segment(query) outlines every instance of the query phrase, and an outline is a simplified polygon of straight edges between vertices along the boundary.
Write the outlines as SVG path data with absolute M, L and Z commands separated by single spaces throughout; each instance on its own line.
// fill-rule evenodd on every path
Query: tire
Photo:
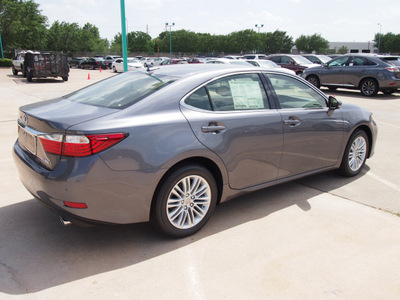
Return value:
M 363 95 L 368 97 L 372 97 L 376 95 L 377 94 L 379 89 L 377 81 L 373 79 L 365 79 L 361 82 L 360 86 L 360 90 Z
M 332 91 L 336 91 L 338 87 L 329 87 L 329 90 Z
M 338 170 L 340 174 L 344 175 L 349 177 L 357 175 L 361 170 L 365 164 L 366 160 L 368 156 L 369 145 L 369 141 L 366 133 L 362 130 L 356 130 L 351 136 L 346 147 L 339 170 Z
M 26 70 L 24 66 L 25 65 L 21 65 L 21 70 L 23 77 L 24 77 L 28 76 L 26 74 Z
M 206 224 L 215 208 L 218 194 L 216 182 L 212 174 L 205 168 L 199 165 L 186 165 L 175 170 L 160 184 L 153 201 L 151 216 L 151 221 L 154 227 L 163 233 L 171 237 L 180 238 L 191 235 L 198 231 Z
M 313 75 L 311 75 L 307 77 L 307 81 L 311 83 L 318 88 L 320 88 L 320 82 L 317 76 Z
M 13 75 L 18 75 L 18 71 L 16 70 L 14 66 L 12 66 L 12 71 Z
M 63 78 L 62 76 L 63 81 L 68 81 L 68 76 L 64 76 Z
M 117 73 L 116 67 L 115 66 L 111 67 L 113 68 L 113 72 L 116 73 Z
M 27 75 L 27 77 L 26 77 L 28 82 L 32 82 L 32 76 Z

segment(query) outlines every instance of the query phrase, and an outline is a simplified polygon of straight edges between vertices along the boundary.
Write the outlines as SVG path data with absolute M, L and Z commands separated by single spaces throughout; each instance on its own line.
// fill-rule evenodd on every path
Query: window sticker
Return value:
M 231 91 L 235 110 L 236 109 L 264 109 L 264 103 L 262 94 L 261 89 L 258 82 L 256 81 L 243 80 L 239 79 L 240 80 L 230 80 L 229 84 Z

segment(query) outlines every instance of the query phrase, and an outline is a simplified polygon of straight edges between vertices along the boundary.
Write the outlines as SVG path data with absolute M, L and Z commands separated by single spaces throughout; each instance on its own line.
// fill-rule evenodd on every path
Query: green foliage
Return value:
M 290 53 L 292 48 L 294 44 L 293 42 L 293 38 L 287 35 L 286 32 L 277 30 L 274 32 L 266 33 L 262 33 L 261 36 L 261 43 L 260 52 L 263 53 L 269 54 L 278 53 Z
M 315 52 L 316 53 L 326 53 L 329 48 L 329 42 L 318 34 L 314 34 L 310 36 L 301 35 L 297 40 L 296 38 L 295 44 L 297 48 L 300 52 L 311 53 Z
M 38 4 L 31 0 L 24 1 L 12 0 L 0 0 L 0 25 L 2 37 L 3 47 L 5 51 L 12 51 L 17 48 L 43 50 L 46 44 L 46 27 L 47 17 L 41 15 Z
M 2 58 L 0 58 L 0 67 L 11 67 L 12 65 L 12 59 Z
M 389 32 L 389 33 L 382 35 L 384 34 L 377 33 L 375 36 L 374 42 L 374 46 L 378 49 L 380 53 L 400 53 L 400 34 L 396 34 Z
M 349 50 L 346 46 L 342 46 L 342 48 L 341 46 L 337 52 L 339 54 L 346 54 L 350 51 Z

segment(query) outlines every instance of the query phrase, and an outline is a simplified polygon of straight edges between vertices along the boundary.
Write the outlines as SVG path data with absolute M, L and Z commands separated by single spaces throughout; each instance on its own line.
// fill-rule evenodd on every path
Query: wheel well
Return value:
M 212 161 L 206 158 L 202 157 L 191 157 L 177 163 L 170 168 L 163 176 L 159 182 L 153 195 L 151 207 L 152 206 L 151 212 L 153 209 L 153 205 L 155 201 L 154 200 L 159 191 L 163 183 L 168 176 L 177 169 L 183 166 L 192 164 L 196 164 L 204 167 L 210 171 L 214 177 L 217 185 L 218 193 L 217 204 L 219 204 L 221 199 L 223 182 L 222 175 L 220 170 L 218 166 Z
M 377 83 L 378 89 L 379 91 L 379 84 L 378 80 L 373 77 L 366 77 L 362 79 L 361 79 L 359 83 L 358 88 L 361 89 L 361 85 L 363 81 L 367 80 L 371 80 L 375 81 L 376 85 Z
M 357 127 L 353 132 L 358 129 L 363 130 L 367 135 L 369 144 L 368 142 L 369 149 L 368 150 L 368 157 L 367 155 L 368 159 L 370 156 L 372 144 L 373 140 L 372 142 L 372 135 L 371 131 L 369 127 L 365 125 L 360 125 L 362 126 Z

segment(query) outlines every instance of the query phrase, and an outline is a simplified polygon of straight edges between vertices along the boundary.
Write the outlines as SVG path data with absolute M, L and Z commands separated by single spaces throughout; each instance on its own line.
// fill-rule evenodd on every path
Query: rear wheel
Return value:
M 360 172 L 364 165 L 368 156 L 369 142 L 368 138 L 366 134 L 363 130 L 356 130 L 351 136 L 347 145 L 343 156 L 341 165 L 338 172 L 345 176 L 355 176 Z
M 361 93 L 365 96 L 371 97 L 376 95 L 377 94 L 379 89 L 377 81 L 373 79 L 365 79 L 361 82 L 360 87 L 360 89 Z
M 178 238 L 188 236 L 198 231 L 206 224 L 215 208 L 217 200 L 217 188 L 215 180 L 212 174 L 205 168 L 199 165 L 186 165 L 175 170 L 163 181 L 153 201 L 151 217 L 151 221 L 156 228 L 170 237 Z
M 117 71 L 115 66 L 111 67 L 113 68 L 113 72 L 116 73 Z
M 318 88 L 320 87 L 320 82 L 317 76 L 313 75 L 307 77 L 307 81 L 308 81 Z

